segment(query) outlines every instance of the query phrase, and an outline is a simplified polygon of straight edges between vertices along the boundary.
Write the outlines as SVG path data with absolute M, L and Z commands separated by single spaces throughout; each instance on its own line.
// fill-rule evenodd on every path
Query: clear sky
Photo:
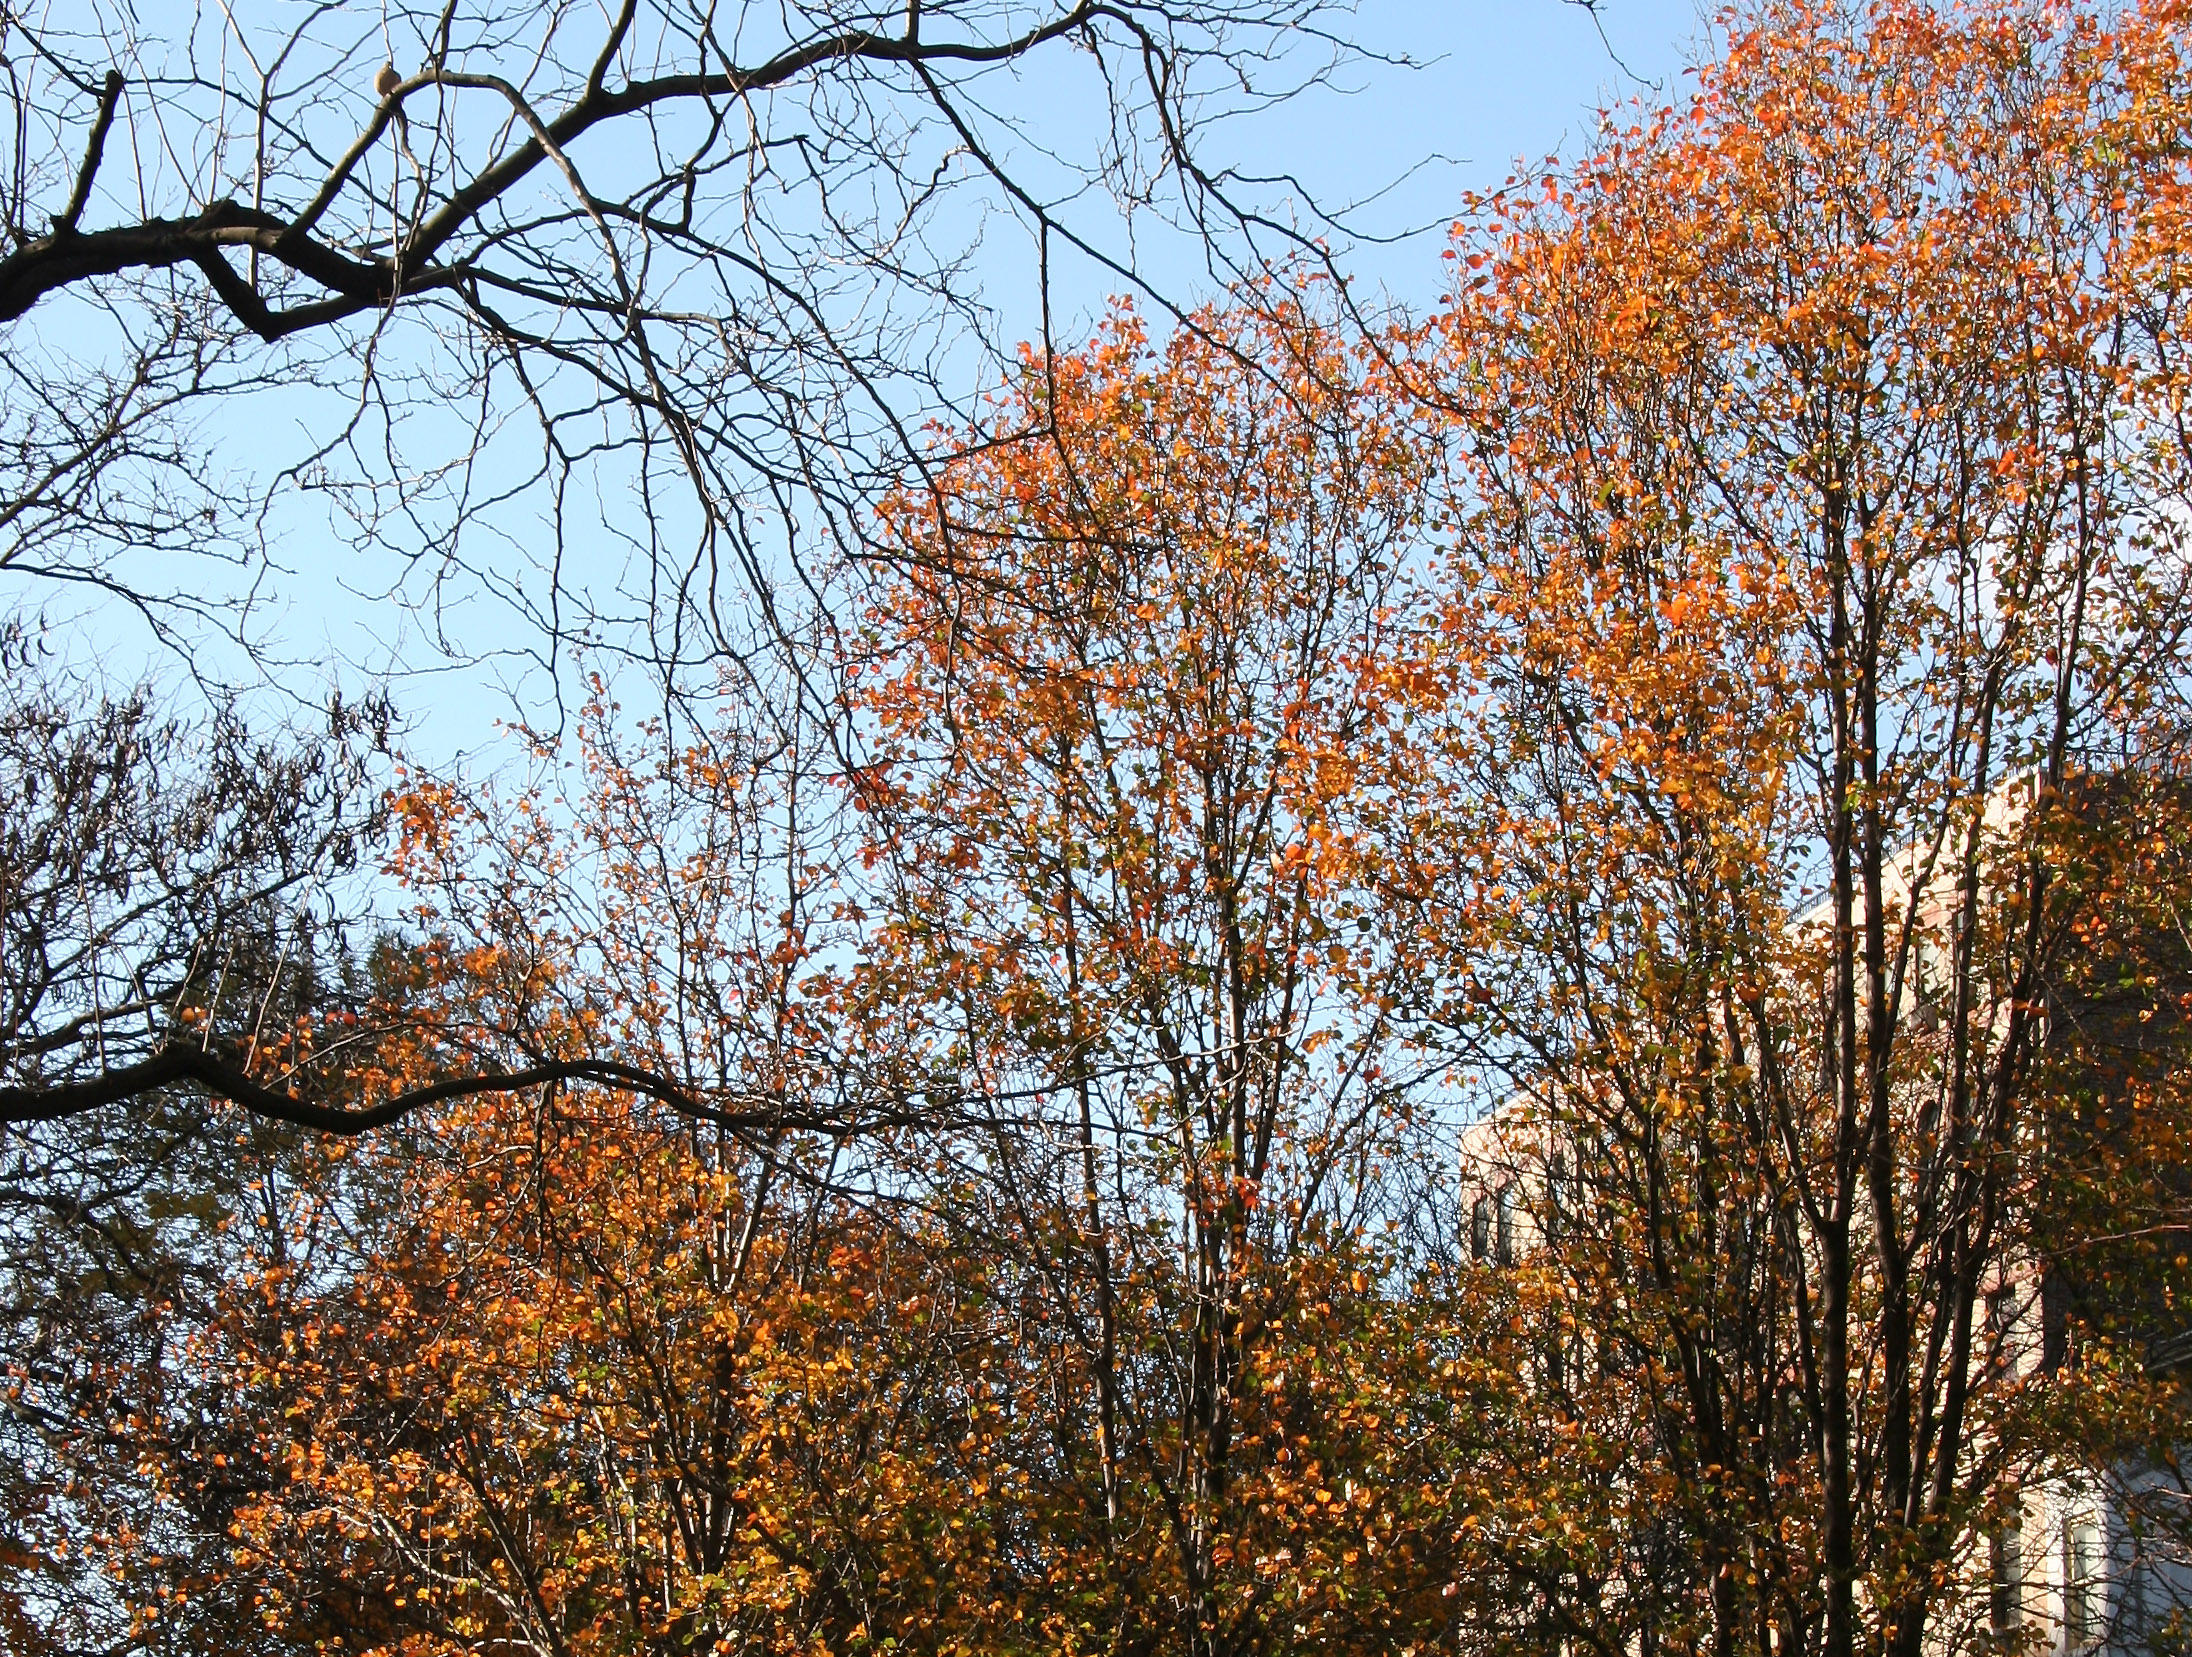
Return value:
M 1377 238 L 1417 230 L 1407 242 L 1356 241 L 1344 260 L 1351 273 L 1413 309 L 1435 303 L 1443 273 L 1438 255 L 1460 194 L 1499 185 L 1518 160 L 1532 164 L 1588 143 L 1602 108 L 1682 96 L 1689 84 L 1684 71 L 1705 35 L 1711 7 L 1702 0 L 1601 0 L 1595 13 L 1570 0 L 1359 0 L 1356 12 L 1333 19 L 1370 56 L 1285 103 L 1199 136 L 1200 154 L 1245 173 L 1296 177 L 1321 208 L 1360 203 L 1348 222 Z M 1039 331 L 1023 248 L 993 228 L 982 263 L 990 298 L 1013 330 L 1029 336 Z M 1187 267 L 1194 250 L 1143 232 L 1136 237 L 1141 263 L 1168 295 L 1198 295 L 1211 284 Z M 1060 337 L 1071 337 L 1119 283 L 1069 266 L 1057 274 Z M 1074 151 L 1073 122 L 1096 115 L 1060 102 L 1053 65 L 1030 74 L 1023 92 L 1048 118 L 1036 124 L 1061 151 Z M 1304 45 L 1302 66 L 1324 61 L 1315 47 Z
M 1361 90 L 1314 90 L 1270 122 L 1269 141 L 1297 153 L 1293 166 L 1325 199 L 1337 201 L 1403 171 L 1414 157 L 1441 157 L 1369 211 L 1374 221 L 1442 224 L 1461 190 L 1495 187 L 1518 158 L 1531 163 L 1589 142 L 1600 109 L 1634 100 L 1681 96 L 1689 86 L 1684 70 L 1706 30 L 1712 7 L 1697 0 L 1601 0 L 1596 14 L 1566 0 L 1360 0 L 1355 39 L 1370 51 L 1412 59 L 1416 67 L 1366 63 L 1349 77 Z M 1383 281 L 1397 298 L 1419 306 L 1435 298 L 1439 277 L 1436 237 L 1406 249 L 1357 248 L 1351 261 L 1365 277 Z

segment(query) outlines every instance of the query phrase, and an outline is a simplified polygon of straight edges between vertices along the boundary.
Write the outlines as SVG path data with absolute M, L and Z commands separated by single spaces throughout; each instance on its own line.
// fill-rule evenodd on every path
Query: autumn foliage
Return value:
M 2164 0 L 2128 7 L 1896 3 L 1749 8 L 1686 102 L 1643 112 L 1568 169 L 1466 204 L 1436 315 L 1370 332 L 1322 281 L 1271 282 L 1161 330 L 1123 305 L 1079 351 L 1026 354 L 1017 376 L 876 509 L 875 544 L 782 682 L 729 676 L 703 727 L 630 718 L 603 678 L 569 741 L 530 738 L 535 781 L 509 792 L 413 776 L 391 801 L 407 924 L 353 962 L 358 994 L 297 1012 L 251 1059 L 280 1085 L 426 1103 L 354 1145 L 287 1137 L 206 1222 L 204 1292 L 156 1302 L 174 1336 L 145 1370 L 193 1378 L 114 1429 L 175 1545 L 114 1532 L 72 1565 L 47 1535 L 0 1560 L 5 1618 L 89 1568 L 133 1637 L 239 1651 L 832 1652 L 1920 1652 L 2034 1645 L 1987 1600 L 1988 1551 L 2037 1489 L 2178 1465 L 2192 1194 L 2188 485 L 2182 267 L 2192 243 L 2192 13 Z M 1520 1247 L 1491 1241 L 1485 1121 L 1519 1152 Z M 2164 1503 L 2140 1521 L 2157 1557 L 2187 1540 Z M 498 1085 L 428 1097 L 454 1071 Z

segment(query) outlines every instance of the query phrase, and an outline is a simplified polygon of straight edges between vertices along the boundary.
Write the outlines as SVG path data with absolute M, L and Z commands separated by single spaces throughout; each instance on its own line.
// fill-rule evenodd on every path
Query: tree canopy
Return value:
M 1730 16 L 1691 94 L 1607 123 L 1586 154 L 1462 205 L 1432 314 L 1369 320 L 1321 254 L 1249 270 L 1203 305 L 1122 298 L 1089 340 L 1031 342 L 888 457 L 815 480 L 809 596 L 749 567 L 761 655 L 577 651 L 577 706 L 513 732 L 518 762 L 490 781 L 420 764 L 378 700 L 280 733 L 25 668 L 0 732 L 5 1319 L 0 1628 L 21 1651 L 449 1652 L 1740 1653 L 1833 1657 L 2182 1647 L 2192 1160 L 2192 705 L 2182 272 L 2191 222 L 2192 14 L 2181 4 L 1766 0 Z M 91 217 L 128 98 L 42 34 L 40 63 L 80 81 L 65 205 L 0 264 L 23 291 L 155 281 L 257 338 L 448 306 L 518 373 L 537 360 L 676 451 L 707 517 L 768 473 L 714 471 L 759 376 L 702 385 L 698 339 L 726 318 L 671 291 L 737 248 L 700 180 L 819 142 L 724 114 L 798 86 L 895 179 L 918 148 L 875 99 L 914 96 L 987 167 L 961 74 L 1067 41 L 1135 66 L 1174 168 L 1175 65 L 1293 12 L 913 8 L 735 51 L 701 28 L 674 70 L 629 8 L 582 54 L 563 13 L 506 21 L 562 67 L 496 87 L 456 8 L 332 151 L 269 91 L 263 152 L 328 198 L 165 220 Z M 632 194 L 582 183 L 582 131 L 651 111 L 664 146 Z M 386 176 L 420 204 L 379 244 L 361 227 Z M 333 895 L 352 869 L 388 900 L 367 925 Z M 572 193 L 534 218 L 505 203 L 553 172 Z M 519 111 L 468 149 L 475 93 Z M 701 625 L 703 580 L 646 620 Z

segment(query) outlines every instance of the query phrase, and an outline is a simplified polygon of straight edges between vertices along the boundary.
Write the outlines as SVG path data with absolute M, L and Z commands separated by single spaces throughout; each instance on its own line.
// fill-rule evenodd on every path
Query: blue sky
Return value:
M 1678 96 L 1688 88 L 1684 70 L 1711 12 L 1695 0 L 1603 0 L 1596 16 L 1564 0 L 1361 0 L 1356 39 L 1370 51 L 1412 57 L 1418 68 L 1367 63 L 1351 76 L 1360 92 L 1312 92 L 1271 123 L 1273 141 L 1295 152 L 1304 180 L 1332 200 L 1403 170 L 1412 157 L 1441 156 L 1371 213 L 1391 224 L 1440 220 L 1460 190 L 1496 186 L 1518 158 L 1531 163 L 1589 142 L 1599 109 L 1643 97 Z M 1397 298 L 1419 306 L 1435 298 L 1439 277 L 1436 240 L 1402 250 L 1358 249 L 1353 262 L 1364 276 L 1384 281 Z
M 1412 228 L 1422 233 L 1400 244 L 1358 240 L 1345 259 L 1350 272 L 1413 309 L 1437 301 L 1444 230 L 1461 192 L 1500 184 L 1518 160 L 1531 165 L 1588 143 L 1602 108 L 1679 96 L 1711 11 L 1698 0 L 1601 0 L 1596 14 L 1566 0 L 1361 0 L 1352 18 L 1337 19 L 1369 56 L 1283 105 L 1201 136 L 1202 152 L 1244 172 L 1292 175 L 1326 208 L 1373 196 L 1350 217 L 1353 226 L 1381 237 Z M 984 267 L 992 301 L 1023 334 L 1037 332 L 1026 260 L 1010 235 L 985 248 Z M 1196 272 L 1166 268 L 1190 250 L 1145 236 L 1140 254 L 1168 294 L 1197 291 Z M 1076 321 L 1087 321 L 1116 282 L 1068 269 L 1058 280 Z M 1059 83 L 1037 71 L 1025 91 L 1034 99 L 1056 99 Z M 1073 121 L 1070 105 L 1053 117 L 1060 126 Z M 1062 337 L 1078 331 L 1059 318 Z

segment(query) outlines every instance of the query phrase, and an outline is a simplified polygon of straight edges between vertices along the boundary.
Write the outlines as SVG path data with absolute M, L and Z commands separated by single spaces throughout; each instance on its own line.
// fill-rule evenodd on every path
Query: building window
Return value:
M 1470 1237 L 1472 1258 L 1480 1263 L 1490 1256 L 1492 1235 L 1492 1201 L 1488 1195 L 1480 1195 L 1474 1202 L 1471 1216 Z
M 2022 1623 L 2024 1586 L 2023 1547 L 2021 1527 L 2014 1519 L 1995 1531 L 1989 1542 L 1990 1626 L 1996 1635 L 2012 1634 Z
M 2078 1651 L 2097 1642 L 2101 1631 L 2101 1569 L 2098 1526 L 2090 1519 L 2083 1518 L 2067 1521 L 2063 1535 L 2063 1621 L 2065 1650 Z
M 1512 1182 L 1501 1188 L 1497 1196 L 1496 1241 L 1496 1253 L 1498 1262 L 1503 1265 L 1512 1264 L 1514 1259 L 1514 1218 L 1517 1201 L 1517 1188 Z
M 2041 1318 L 2041 1369 L 2051 1374 L 2071 1363 L 2074 1356 L 2070 1339 L 2069 1288 L 2061 1273 L 2051 1268 L 2043 1273 L 2040 1292 Z

